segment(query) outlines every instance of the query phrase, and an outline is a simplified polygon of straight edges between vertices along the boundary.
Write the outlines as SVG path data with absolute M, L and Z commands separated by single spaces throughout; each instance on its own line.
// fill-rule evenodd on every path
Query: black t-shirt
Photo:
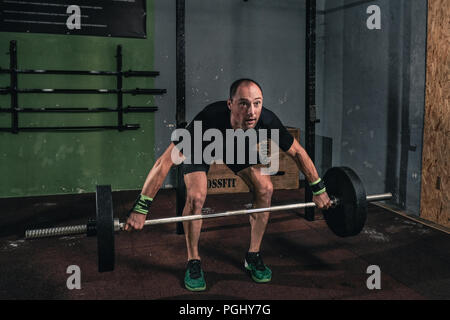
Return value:
M 186 128 L 189 132 L 192 138 L 191 151 L 194 151 L 194 139 L 201 139 L 199 141 L 203 141 L 202 150 L 211 142 L 202 140 L 203 135 L 207 129 L 217 129 L 222 133 L 223 139 L 223 162 L 227 164 L 226 159 L 226 154 L 231 150 L 228 150 L 225 142 L 227 129 L 232 129 L 230 120 L 231 112 L 228 107 L 226 101 L 218 101 L 207 106 L 199 113 L 195 117 L 192 121 Z M 281 150 L 285 151 L 289 150 L 293 143 L 294 139 L 292 135 L 287 130 L 276 115 L 271 111 L 263 107 L 262 108 L 261 115 L 254 129 L 255 129 L 258 144 L 261 140 L 260 129 L 266 129 L 267 134 L 267 138 L 271 139 L 271 130 L 278 130 L 279 135 L 278 144 Z M 194 123 L 197 121 L 201 121 L 201 131 L 202 137 L 197 137 L 194 128 Z M 248 163 L 248 153 L 250 148 L 249 141 L 246 139 L 245 152 L 245 163 Z M 243 149 L 237 150 L 237 146 L 235 143 L 234 148 L 234 164 L 236 164 L 238 154 L 243 152 Z M 186 158 L 190 158 L 190 156 L 184 152 L 183 153 Z

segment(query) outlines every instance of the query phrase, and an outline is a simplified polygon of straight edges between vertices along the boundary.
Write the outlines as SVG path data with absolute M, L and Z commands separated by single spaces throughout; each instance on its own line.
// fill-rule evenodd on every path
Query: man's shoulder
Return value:
M 210 112 L 214 113 L 226 111 L 228 110 L 227 101 L 216 101 L 206 106 L 206 107 L 201 111 L 206 113 Z
M 219 101 L 212 103 L 203 108 L 203 110 L 197 115 L 196 119 L 203 121 L 203 127 L 217 128 L 219 129 L 223 127 L 225 128 L 229 123 L 229 110 L 226 101 Z
M 265 114 L 263 115 L 270 116 L 275 116 L 275 113 L 266 107 L 262 107 L 262 115 Z
M 260 119 L 261 119 L 263 124 L 269 125 L 271 123 L 276 119 L 278 119 L 278 118 L 274 112 L 265 107 L 263 107 L 261 113 Z

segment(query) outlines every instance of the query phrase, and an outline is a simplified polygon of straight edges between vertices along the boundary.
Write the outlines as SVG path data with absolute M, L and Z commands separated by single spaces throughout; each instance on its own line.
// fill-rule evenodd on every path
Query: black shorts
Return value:
M 202 171 L 208 174 L 210 166 L 211 165 L 209 165 L 205 163 L 199 164 L 187 164 L 183 163 L 181 164 L 182 168 L 183 175 L 189 174 L 190 173 Z M 253 164 L 226 164 L 229 169 L 230 169 L 236 174 L 240 171 L 249 167 L 253 166 Z

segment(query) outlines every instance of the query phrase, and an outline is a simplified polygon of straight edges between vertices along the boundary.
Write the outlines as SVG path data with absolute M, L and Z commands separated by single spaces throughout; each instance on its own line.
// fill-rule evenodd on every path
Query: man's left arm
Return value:
M 320 178 L 314 164 L 304 148 L 303 148 L 295 138 L 291 147 L 285 152 L 290 156 L 291 156 L 296 163 L 299 169 L 305 176 L 307 181 L 310 185 L 320 180 Z M 329 208 L 332 204 L 330 199 L 327 193 L 324 192 L 317 195 L 313 195 L 313 201 L 319 209 L 325 209 Z

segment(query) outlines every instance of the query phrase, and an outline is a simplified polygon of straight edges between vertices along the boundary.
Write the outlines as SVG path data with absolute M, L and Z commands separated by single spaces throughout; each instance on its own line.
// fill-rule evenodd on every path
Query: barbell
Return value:
M 362 182 L 355 172 L 347 167 L 336 167 L 328 170 L 324 176 L 324 182 L 332 202 L 331 208 L 323 211 L 326 222 L 332 232 L 341 237 L 348 237 L 358 235 L 364 227 L 367 215 L 367 202 L 387 200 L 393 198 L 391 193 L 371 195 L 367 196 Z M 98 271 L 102 272 L 113 271 L 115 264 L 115 256 L 114 233 L 124 229 L 125 223 L 121 223 L 118 218 L 114 218 L 111 185 L 98 185 L 96 189 L 96 219 L 90 219 L 86 224 L 43 229 L 27 230 L 25 234 L 25 239 L 38 239 L 38 238 L 84 234 L 88 236 L 97 236 Z M 144 225 L 147 226 L 205 219 L 269 212 L 283 211 L 317 206 L 313 201 L 308 203 L 298 203 L 261 208 L 247 209 L 228 211 L 219 213 L 194 215 L 147 220 Z

